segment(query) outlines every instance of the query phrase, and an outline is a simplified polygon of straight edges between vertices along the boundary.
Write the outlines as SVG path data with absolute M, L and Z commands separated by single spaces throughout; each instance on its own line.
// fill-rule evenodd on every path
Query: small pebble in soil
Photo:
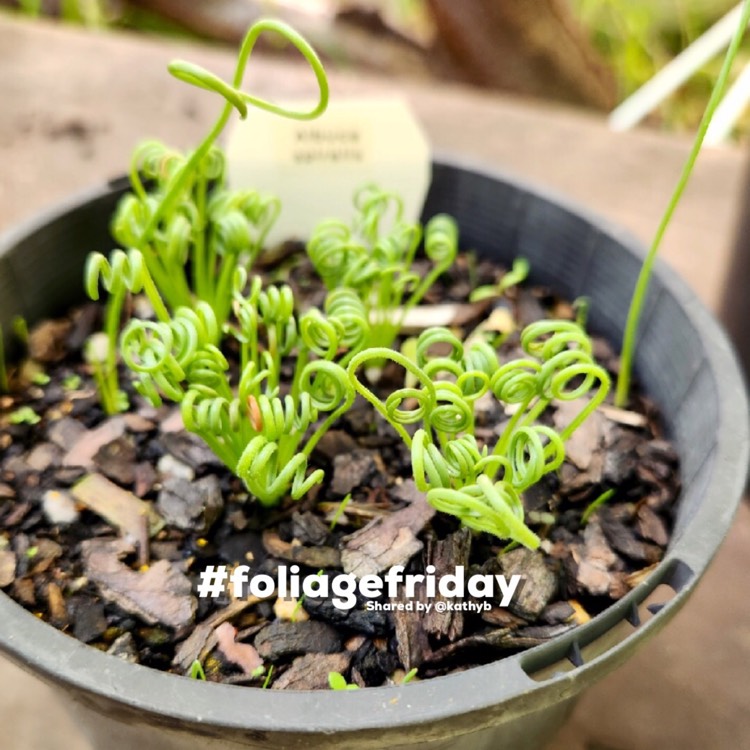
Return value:
M 60 490 L 52 490 L 46 490 L 42 498 L 42 504 L 44 513 L 48 521 L 52 524 L 58 526 L 63 526 L 72 524 L 79 520 L 80 515 L 74 500 L 68 492 Z

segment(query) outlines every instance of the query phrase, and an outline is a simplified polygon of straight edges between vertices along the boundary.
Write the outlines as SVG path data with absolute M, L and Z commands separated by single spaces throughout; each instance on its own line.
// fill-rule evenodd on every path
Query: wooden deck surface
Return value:
M 40 23 L 20 22 L 0 14 L 0 231 L 81 188 L 124 172 L 133 145 L 144 136 L 158 137 L 182 147 L 193 143 L 216 112 L 215 98 L 174 82 L 164 70 L 172 57 L 186 57 L 228 76 L 233 66 L 231 54 L 210 47 L 154 41 L 124 34 L 92 33 Z M 587 693 L 550 750 L 713 750 L 750 748 L 750 607 L 746 579 L 750 564 L 750 510 L 743 505 L 727 542 L 689 604 L 670 626 L 622 668 Z M 654 230 L 690 144 L 682 138 L 647 132 L 611 134 L 600 118 L 558 108 L 450 87 L 427 87 L 333 72 L 332 95 L 399 90 L 410 100 L 437 152 L 462 155 L 474 162 L 509 171 L 577 200 L 647 241 Z M 739 152 L 729 148 L 705 152 L 664 246 L 664 257 L 683 275 L 711 308 L 718 308 L 736 221 L 744 161 Z M 10 664 L 0 660 L 0 745 L 8 750 L 77 750 L 87 747 L 49 690 Z M 308 93 L 312 85 L 303 69 L 281 62 L 253 61 L 250 79 L 259 92 L 279 96 Z

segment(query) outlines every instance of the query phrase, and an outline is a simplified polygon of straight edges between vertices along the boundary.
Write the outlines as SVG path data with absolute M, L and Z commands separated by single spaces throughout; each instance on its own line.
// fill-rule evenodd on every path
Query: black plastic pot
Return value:
M 660 405 L 681 457 L 683 484 L 674 535 L 664 560 L 647 580 L 593 621 L 549 643 L 480 668 L 407 686 L 344 692 L 280 692 L 207 684 L 124 663 L 82 644 L 36 619 L 4 595 L 0 596 L 0 648 L 22 666 L 59 687 L 96 747 L 148 750 L 242 748 L 466 748 L 472 750 L 537 748 L 564 720 L 579 692 L 618 666 L 671 619 L 686 600 L 726 534 L 741 495 L 748 464 L 748 406 L 738 366 L 722 330 L 683 283 L 660 264 L 647 301 L 636 371 L 650 396 Z M 523 255 L 531 262 L 533 281 L 549 285 L 570 299 L 585 293 L 591 300 L 590 327 L 618 344 L 642 253 L 637 243 L 616 228 L 513 180 L 440 162 L 436 164 L 424 215 L 445 211 L 458 218 L 464 246 L 506 262 Z M 14 313 L 32 320 L 59 313 L 82 297 L 81 278 L 85 255 L 92 250 L 109 251 L 108 220 L 124 185 L 119 182 L 90 192 L 24 226 L 0 241 L 0 320 L 5 327 Z

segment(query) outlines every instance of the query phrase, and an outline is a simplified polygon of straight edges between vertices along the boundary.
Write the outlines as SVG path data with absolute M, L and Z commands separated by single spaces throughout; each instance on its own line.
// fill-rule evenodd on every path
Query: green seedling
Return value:
M 299 598 L 292 613 L 291 618 L 292 622 L 296 621 L 296 617 L 299 612 L 303 606 L 306 597 L 304 592 Z M 321 577 L 324 573 L 324 569 L 319 569 L 316 575 L 316 579 Z
M 528 276 L 530 266 L 527 260 L 523 258 L 519 258 L 514 261 L 511 271 L 504 274 L 497 284 L 484 286 L 476 288 L 470 295 L 470 302 L 476 302 L 487 299 L 492 299 L 501 297 L 512 287 L 520 284 L 524 282 Z
M 413 680 L 417 676 L 418 672 L 418 668 L 416 667 L 408 671 L 401 682 L 401 686 L 407 684 Z
M 68 391 L 76 391 L 81 387 L 82 383 L 82 378 L 76 374 L 72 374 L 63 379 L 63 388 Z
M 190 678 L 198 680 L 205 681 L 206 677 L 205 672 L 200 660 L 196 659 L 192 663 L 190 667 L 189 674 Z
M 41 417 L 30 407 L 24 406 L 11 413 L 8 418 L 10 423 L 16 425 L 24 424 L 31 425 L 36 425 L 41 421 Z
M 12 327 L 14 334 L 18 340 L 18 341 L 22 343 L 24 347 L 28 347 L 29 341 L 29 331 L 26 319 L 22 316 L 15 316 L 12 321 Z
M 332 519 L 329 527 L 330 531 L 333 531 L 338 523 L 344 512 L 352 497 L 351 493 L 348 493 L 343 499 L 336 510 Z
M 97 333 L 89 337 L 84 346 L 83 353 L 84 360 L 90 367 L 98 391 L 101 404 L 106 414 L 114 414 L 126 410 L 128 406 L 127 396 L 119 387 L 119 381 L 117 375 L 117 352 L 111 348 L 110 338 L 113 334 L 116 339 L 118 326 L 113 326 L 108 333 Z M 108 305 L 108 310 L 113 309 Z
M 722 99 L 729 81 L 731 71 L 750 19 L 750 0 L 745 0 L 739 22 L 702 119 L 695 139 L 674 191 L 663 215 L 640 271 L 636 284 L 628 313 L 621 349 L 621 363 L 615 393 L 615 406 L 625 407 L 628 402 L 639 327 L 655 262 L 666 232 L 673 218 L 674 214 L 688 184 L 713 117 Z
M 588 505 L 581 517 L 581 524 L 585 525 L 596 510 L 611 499 L 615 494 L 615 489 L 610 489 L 603 492 Z
M 267 689 L 270 685 L 274 669 L 274 665 L 271 665 L 267 673 L 264 681 L 262 687 L 263 690 Z
M 349 684 L 343 675 L 337 672 L 329 672 L 328 677 L 328 682 L 331 689 L 336 691 L 355 690 L 359 689 L 359 686 L 355 684 Z

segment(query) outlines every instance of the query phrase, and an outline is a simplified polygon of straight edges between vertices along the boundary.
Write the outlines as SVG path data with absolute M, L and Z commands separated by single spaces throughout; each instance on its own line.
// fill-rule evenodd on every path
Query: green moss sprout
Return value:
M 416 667 L 407 672 L 400 684 L 405 685 L 413 681 L 416 677 L 418 673 L 418 668 Z

